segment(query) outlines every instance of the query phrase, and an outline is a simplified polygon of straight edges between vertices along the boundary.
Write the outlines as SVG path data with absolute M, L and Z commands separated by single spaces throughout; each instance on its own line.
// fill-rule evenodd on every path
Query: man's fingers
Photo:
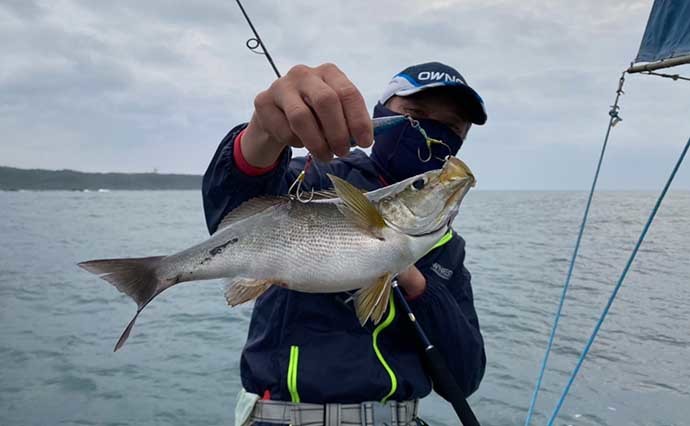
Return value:
M 334 153 L 342 157 L 349 152 L 351 138 L 359 145 L 365 147 L 370 146 L 373 140 L 372 127 L 363 97 L 359 91 L 352 83 L 335 65 L 325 64 L 315 68 L 299 65 L 294 67 L 282 78 L 275 81 L 267 91 L 259 94 L 255 100 L 255 110 L 258 124 L 274 139 L 285 145 L 304 146 L 319 160 L 326 161 L 332 159 Z
M 347 76 L 334 65 L 330 64 L 323 64 L 319 69 L 325 82 L 335 91 L 338 96 L 347 124 L 349 132 L 351 136 L 359 146 L 366 147 L 370 146 L 373 142 L 373 131 L 370 117 L 363 97 L 360 92 Z
M 350 151 L 349 142 L 350 136 L 339 98 L 336 92 L 320 78 L 315 74 L 307 78 L 300 81 L 299 90 L 303 98 L 313 111 L 317 118 L 326 143 L 328 144 L 330 150 L 339 156 L 345 156 Z
M 322 161 L 328 161 L 332 158 L 333 154 L 328 145 L 324 140 L 316 118 L 310 107 L 306 104 L 298 91 L 291 87 L 284 90 L 275 90 L 275 104 L 281 109 L 285 116 L 291 130 L 301 141 L 305 147 L 316 157 Z
M 293 133 L 283 111 L 275 105 L 273 97 L 267 90 L 258 94 L 254 101 L 255 115 L 260 124 L 270 135 L 274 139 L 281 144 L 288 145 L 295 147 L 304 147 L 299 138 Z

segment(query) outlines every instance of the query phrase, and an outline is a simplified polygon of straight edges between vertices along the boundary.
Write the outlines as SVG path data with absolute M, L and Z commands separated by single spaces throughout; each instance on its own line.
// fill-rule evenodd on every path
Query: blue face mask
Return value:
M 417 119 L 420 125 L 426 132 L 429 137 L 443 142 L 443 144 L 434 143 L 429 147 L 426 140 L 421 133 L 408 122 L 391 128 L 377 135 L 372 150 L 371 157 L 374 161 L 384 172 L 384 177 L 393 182 L 397 182 L 427 171 L 441 168 L 447 155 L 456 155 L 464 140 L 449 127 L 435 120 L 427 119 Z M 400 115 L 378 103 L 374 109 L 374 118 L 396 115 Z

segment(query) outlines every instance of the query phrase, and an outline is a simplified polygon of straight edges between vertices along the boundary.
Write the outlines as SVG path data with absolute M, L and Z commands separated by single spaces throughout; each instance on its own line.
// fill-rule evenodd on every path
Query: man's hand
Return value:
M 405 291 L 407 298 L 413 299 L 421 295 L 426 290 L 426 279 L 416 266 L 412 265 L 404 271 L 398 274 L 397 279 L 399 284 Z
M 344 156 L 349 152 L 351 138 L 361 147 L 369 147 L 373 141 L 373 131 L 369 115 L 362 95 L 349 79 L 334 64 L 324 64 L 314 68 L 303 65 L 296 65 L 284 76 L 276 81 L 266 90 L 257 95 L 254 102 L 255 110 L 242 140 L 242 154 L 249 164 L 258 167 L 267 167 L 275 162 L 286 145 L 297 147 L 304 147 L 318 159 L 324 162 L 332 159 L 333 155 Z

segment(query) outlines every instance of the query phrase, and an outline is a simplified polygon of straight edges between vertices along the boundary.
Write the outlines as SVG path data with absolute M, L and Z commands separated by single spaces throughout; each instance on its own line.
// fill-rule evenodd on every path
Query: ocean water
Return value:
M 162 295 L 141 315 L 134 333 L 123 350 L 113 354 L 112 347 L 136 308 L 132 302 L 106 283 L 76 267 L 77 262 L 93 258 L 154 255 L 174 252 L 206 237 L 199 193 L 194 191 L 148 192 L 114 192 L 100 193 L 60 192 L 0 192 L 0 425 L 232 425 L 234 398 L 239 388 L 239 358 L 251 312 L 247 306 L 230 309 L 225 305 L 219 281 L 180 285 Z M 467 266 L 471 270 L 478 313 L 486 343 L 488 365 L 482 386 L 469 400 L 483 425 L 510 425 L 523 423 L 587 195 L 579 192 L 474 192 L 468 194 L 455 225 L 467 241 Z M 690 192 L 670 192 L 559 417 L 558 425 L 688 425 L 690 416 Z M 534 424 L 544 424 L 628 256 L 655 199 L 655 193 L 605 192 L 597 194 L 541 395 Z M 458 424 L 449 405 L 434 395 L 422 401 L 421 415 L 432 425 Z

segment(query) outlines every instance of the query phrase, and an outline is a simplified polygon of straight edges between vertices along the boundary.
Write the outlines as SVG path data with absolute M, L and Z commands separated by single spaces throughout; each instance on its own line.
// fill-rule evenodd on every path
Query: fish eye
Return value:
M 424 178 L 414 180 L 411 185 L 413 189 L 418 190 L 420 190 L 424 188 L 426 183 L 426 179 Z

